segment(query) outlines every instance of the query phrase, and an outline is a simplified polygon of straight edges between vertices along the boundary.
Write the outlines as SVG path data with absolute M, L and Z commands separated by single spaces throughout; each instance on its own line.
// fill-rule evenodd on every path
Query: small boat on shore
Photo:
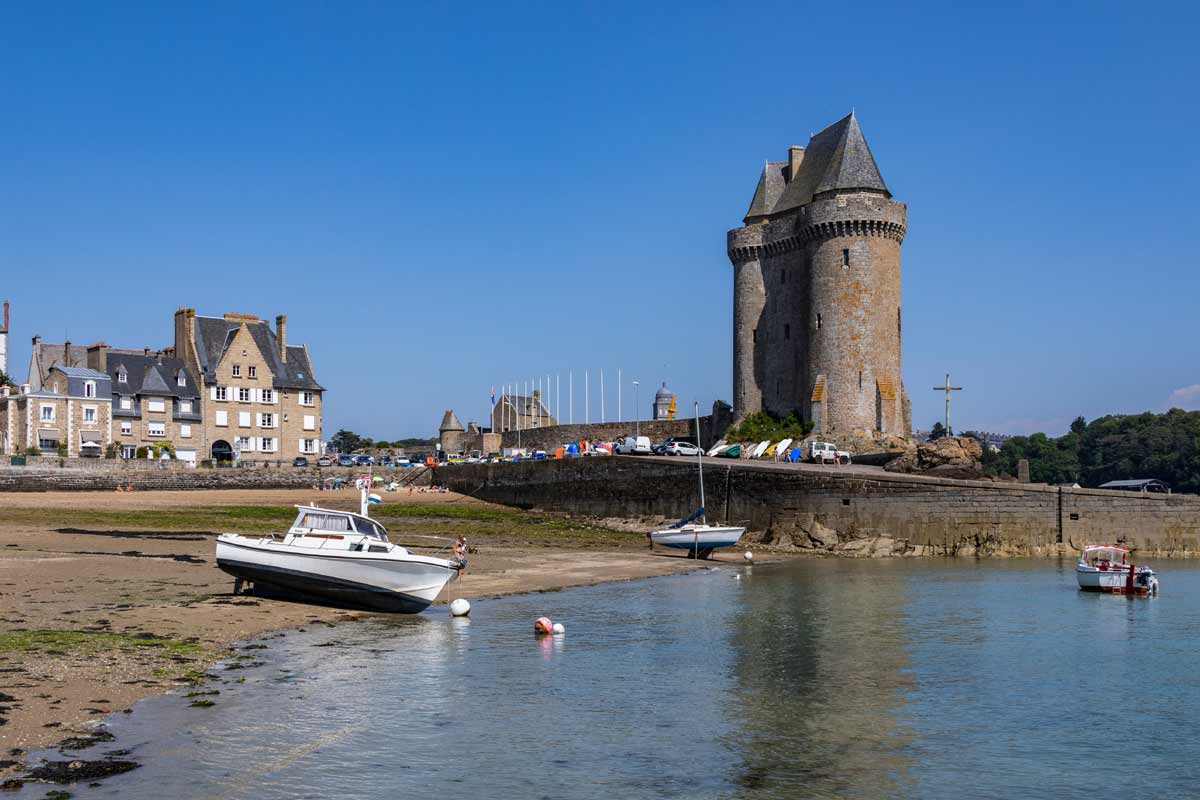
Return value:
M 1159 583 L 1156 574 L 1147 565 L 1137 566 L 1129 561 L 1129 550 L 1115 545 L 1089 545 L 1084 548 L 1076 567 L 1077 580 L 1081 590 L 1133 595 L 1149 595 L 1158 593 Z
M 735 546 L 745 531 L 744 527 L 708 525 L 706 520 L 703 475 L 703 450 L 698 450 L 697 457 L 700 507 L 694 514 L 666 528 L 647 533 L 651 548 L 656 544 L 672 548 L 689 550 L 689 558 L 707 559 L 716 548 Z M 697 441 L 700 442 L 699 409 L 696 403 L 696 423 Z
M 366 490 L 361 514 L 312 506 L 297 506 L 298 515 L 286 534 L 258 538 L 232 534 L 219 535 L 216 544 L 217 567 L 236 578 L 235 592 L 240 591 L 243 580 L 268 594 L 293 595 L 348 607 L 387 612 L 418 613 L 430 605 L 446 585 L 457 578 L 465 565 L 465 552 L 452 559 L 420 555 L 389 541 L 385 527 L 366 515 Z M 452 543 L 440 537 L 422 537 Z

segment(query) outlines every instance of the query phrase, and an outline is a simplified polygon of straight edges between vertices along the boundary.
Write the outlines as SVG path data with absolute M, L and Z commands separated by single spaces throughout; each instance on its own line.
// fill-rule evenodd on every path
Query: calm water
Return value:
M 448 619 L 443 609 L 413 618 L 379 619 L 310 629 L 270 640 L 258 667 L 224 672 L 214 708 L 189 708 L 181 695 L 151 699 L 112 721 L 117 741 L 80 755 L 94 758 L 106 749 L 129 748 L 144 767 L 93 788 L 71 787 L 76 797 L 186 798 L 507 798 L 1094 797 L 1101 774 L 1105 796 L 1139 790 L 1151 796 L 1190 795 L 1200 786 L 1200 569 L 1183 562 L 1162 562 L 1163 596 L 1138 600 L 1079 593 L 1071 565 L 1052 562 L 822 561 L 734 569 L 475 603 L 470 621 Z M 566 637 L 535 640 L 531 620 L 543 612 L 568 625 Z

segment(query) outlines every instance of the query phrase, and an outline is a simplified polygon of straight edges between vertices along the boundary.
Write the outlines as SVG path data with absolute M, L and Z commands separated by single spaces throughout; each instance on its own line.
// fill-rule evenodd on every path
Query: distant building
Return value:
M 465 436 L 465 429 L 453 411 L 454 410 L 446 410 L 439 428 L 439 447 L 442 452 L 456 455 L 462 453 Z
M 1154 493 L 1169 494 L 1171 490 L 1167 483 L 1157 479 L 1131 479 L 1110 481 L 1099 486 L 1098 488 L 1146 493 Z
M 675 399 L 674 394 L 667 388 L 665 380 L 659 390 L 656 393 L 652 409 L 652 419 L 660 420 L 673 419 L 675 412 Z
M 42 342 L 41 336 L 33 336 L 32 341 L 32 348 L 28 379 L 28 383 L 31 391 L 40 391 L 49 378 L 50 370 L 54 367 L 78 367 L 82 368 L 87 366 L 87 347 L 80 345 L 73 345 L 70 341 L 60 344 Z
M 502 433 L 508 431 L 525 430 L 542 427 L 554 426 L 559 424 L 543 402 L 540 391 L 535 389 L 530 396 L 504 393 L 493 406 L 491 413 L 491 430 Z

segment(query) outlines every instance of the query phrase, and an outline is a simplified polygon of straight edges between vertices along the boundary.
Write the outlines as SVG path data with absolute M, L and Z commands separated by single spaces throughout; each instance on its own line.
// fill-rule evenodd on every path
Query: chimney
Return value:
M 69 339 L 64 342 L 63 349 L 63 355 L 62 366 L 67 367 L 76 366 L 71 363 L 71 343 Z
M 107 354 L 108 346 L 103 342 L 98 342 L 88 347 L 87 352 L 87 364 L 88 368 L 101 372 L 107 372 Z
M 191 363 L 190 359 L 195 351 L 194 342 L 195 335 L 194 326 L 195 310 L 189 307 L 179 307 L 175 313 L 174 318 L 175 339 L 174 348 L 176 355 L 187 363 Z
M 9 303 L 6 299 L 3 304 L 3 326 L 1 330 L 4 332 L 8 332 L 9 328 Z
M 281 362 L 286 363 L 287 359 L 286 326 L 287 317 L 281 314 L 276 317 L 276 333 L 279 355 Z
M 40 335 L 36 335 L 32 337 L 31 343 L 35 348 L 40 344 L 41 340 Z
M 788 171 L 787 182 L 793 180 L 798 172 L 804 156 L 805 151 L 804 147 L 794 145 L 789 147 L 788 152 Z

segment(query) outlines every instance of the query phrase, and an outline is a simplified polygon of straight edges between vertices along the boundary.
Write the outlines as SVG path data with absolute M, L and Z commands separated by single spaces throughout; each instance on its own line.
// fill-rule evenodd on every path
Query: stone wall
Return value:
M 363 471 L 348 468 L 306 469 L 186 469 L 163 465 L 158 467 L 148 461 L 149 466 L 113 469 L 69 467 L 57 468 L 42 466 L 18 467 L 0 467 L 0 492 L 81 491 L 114 491 L 119 487 L 131 486 L 136 490 L 255 489 L 316 488 L 328 477 L 344 477 L 351 481 Z M 421 466 L 408 468 L 376 470 L 375 474 L 389 481 L 394 480 L 404 486 L 423 486 L 431 484 L 431 469 Z M 109 461 L 115 465 L 123 462 Z
M 956 480 L 858 470 L 713 462 L 705 468 L 705 489 L 710 520 L 747 525 L 749 540 L 792 549 L 863 555 L 1043 555 L 1076 551 L 1084 543 L 1124 541 L 1141 555 L 1200 555 L 1200 496 L 1149 495 L 1097 490 L 1075 490 L 1039 485 Z M 698 506 L 695 465 L 664 458 L 600 457 L 553 461 L 454 466 L 435 470 L 434 483 L 492 502 L 606 518 L 642 519 L 646 524 L 684 517 Z
M 528 450 L 541 449 L 549 452 L 570 442 L 587 441 L 612 441 L 622 437 L 634 435 L 635 429 L 640 431 L 640 435 L 649 437 L 654 444 L 672 436 L 695 436 L 696 422 L 692 417 L 672 420 L 642 420 L 640 424 L 633 421 L 583 424 L 569 424 L 522 430 L 518 438 L 517 431 L 509 431 L 502 434 L 502 448 L 517 448 L 519 439 L 521 448 Z M 717 404 L 714 414 L 700 418 L 701 444 L 708 448 L 731 425 L 732 417 L 725 405 Z

